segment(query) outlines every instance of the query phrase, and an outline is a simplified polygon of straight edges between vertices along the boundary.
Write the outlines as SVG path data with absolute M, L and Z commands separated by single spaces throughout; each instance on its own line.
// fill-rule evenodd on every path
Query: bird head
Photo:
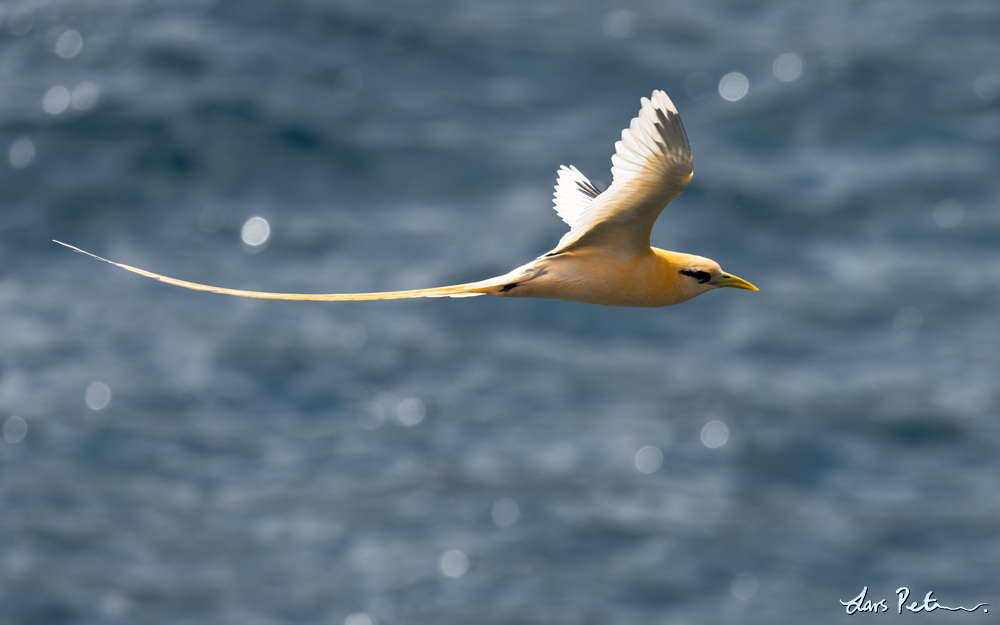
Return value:
M 677 267 L 681 286 L 696 295 L 715 288 L 729 287 L 754 291 L 760 290 L 752 284 L 736 276 L 722 271 L 718 263 L 710 259 L 686 254 L 682 255 L 678 254 L 678 258 L 672 259 Z

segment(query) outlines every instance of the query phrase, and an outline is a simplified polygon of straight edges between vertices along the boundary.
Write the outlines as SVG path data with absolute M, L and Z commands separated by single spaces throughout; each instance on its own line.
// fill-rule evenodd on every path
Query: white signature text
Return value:
M 988 613 L 988 603 L 980 603 L 971 608 L 961 606 L 953 607 L 942 605 L 933 597 L 933 591 L 927 592 L 922 602 L 913 601 L 909 604 L 905 604 L 911 594 L 908 587 L 900 587 L 895 591 L 897 596 L 897 613 L 902 614 L 904 609 L 912 613 L 925 612 L 930 612 L 940 609 L 950 611 L 957 611 L 974 612 L 983 607 L 983 613 Z M 866 585 L 859 595 L 849 601 L 840 600 L 841 604 L 846 607 L 846 614 L 850 615 L 860 612 L 876 613 L 889 611 L 885 599 L 874 601 L 867 598 L 868 588 Z

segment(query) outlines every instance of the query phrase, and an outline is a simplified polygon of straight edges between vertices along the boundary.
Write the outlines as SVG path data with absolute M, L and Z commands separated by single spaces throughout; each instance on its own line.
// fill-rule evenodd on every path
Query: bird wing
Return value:
M 680 193 L 692 177 L 692 158 L 688 140 L 677 110 L 664 91 L 653 91 L 651 99 L 643 98 L 640 113 L 622 133 L 622 139 L 615 144 L 616 152 L 612 159 L 613 183 L 607 190 L 585 201 L 585 196 L 597 189 L 574 168 L 560 170 L 556 193 L 556 211 L 572 227 L 549 255 L 597 246 L 637 255 L 648 252 L 652 227 L 664 207 Z M 570 193 L 574 184 L 580 190 Z
M 560 166 L 557 176 L 557 181 L 553 198 L 555 212 L 572 228 L 579 220 L 580 216 L 596 197 L 600 195 L 601 191 L 574 166 Z

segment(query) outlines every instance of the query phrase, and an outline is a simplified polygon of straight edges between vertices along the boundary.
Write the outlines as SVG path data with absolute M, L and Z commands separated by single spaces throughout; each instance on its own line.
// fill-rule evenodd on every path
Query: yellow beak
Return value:
M 727 273 L 724 273 L 710 282 L 717 287 L 729 287 L 754 291 L 760 290 L 752 284 L 738 277 Z

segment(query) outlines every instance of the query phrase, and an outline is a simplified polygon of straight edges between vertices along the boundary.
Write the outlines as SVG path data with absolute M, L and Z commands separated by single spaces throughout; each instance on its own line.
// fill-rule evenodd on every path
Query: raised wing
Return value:
M 660 90 L 653 92 L 651 99 L 643 98 L 640 113 L 623 132 L 621 141 L 616 143 L 616 152 L 612 159 L 613 182 L 609 189 L 573 213 L 573 220 L 566 219 L 557 204 L 557 211 L 572 227 L 549 255 L 595 246 L 612 248 L 623 253 L 640 254 L 648 252 L 652 227 L 664 207 L 680 193 L 692 177 L 692 159 L 689 143 L 678 113 L 668 96 Z M 557 188 L 557 201 L 564 176 L 560 170 L 560 184 Z
M 579 220 L 585 210 L 602 192 L 574 166 L 560 166 L 554 193 L 554 208 L 558 215 L 572 228 Z

